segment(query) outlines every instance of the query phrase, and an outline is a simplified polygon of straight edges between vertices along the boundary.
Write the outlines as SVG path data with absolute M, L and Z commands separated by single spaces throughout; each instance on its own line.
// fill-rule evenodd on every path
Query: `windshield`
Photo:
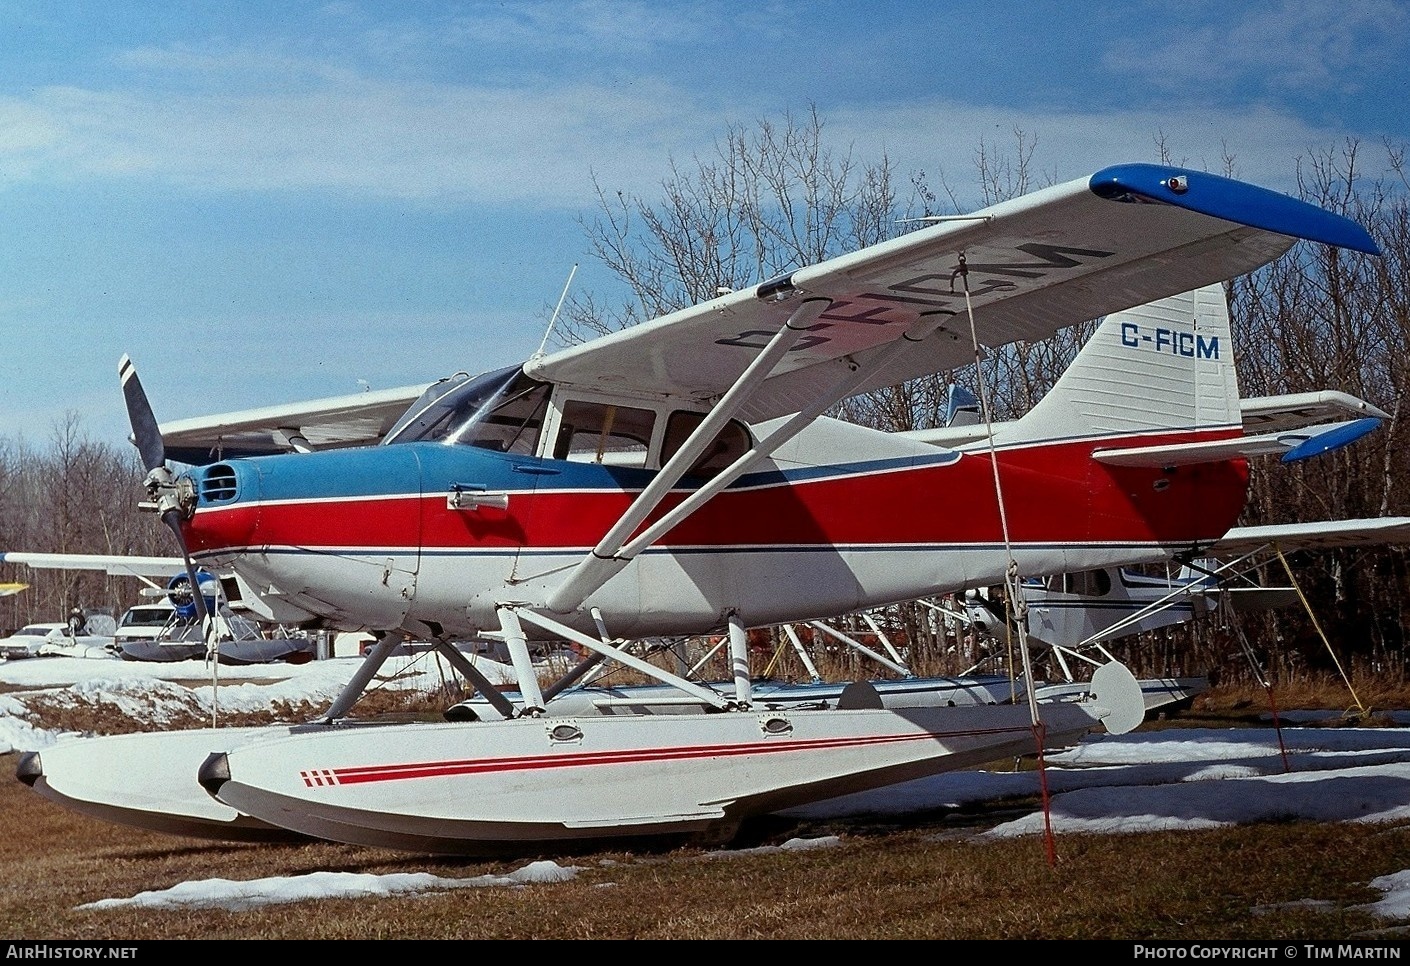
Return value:
M 531 454 L 535 451 L 547 406 L 550 386 L 524 375 L 520 366 L 513 366 L 469 379 L 451 379 L 436 384 L 414 404 L 384 439 L 384 445 L 420 441 L 434 441 L 487 448 L 503 452 Z

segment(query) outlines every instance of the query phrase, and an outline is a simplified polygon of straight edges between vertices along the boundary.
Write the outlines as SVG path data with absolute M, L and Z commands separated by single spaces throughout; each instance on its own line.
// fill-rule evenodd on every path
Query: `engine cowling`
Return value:
M 175 609 L 177 616 L 183 620 L 193 620 L 199 613 L 190 585 L 188 574 L 182 573 L 172 577 L 167 586 L 166 596 Z M 220 591 L 220 584 L 218 579 L 207 571 L 197 570 L 197 580 L 206 604 L 206 613 L 214 615 L 217 611 L 217 601 Z

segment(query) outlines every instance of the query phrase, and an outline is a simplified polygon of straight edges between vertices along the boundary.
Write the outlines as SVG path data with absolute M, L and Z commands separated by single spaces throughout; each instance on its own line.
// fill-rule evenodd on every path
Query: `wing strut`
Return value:
M 694 463 L 706 446 L 746 403 L 753 392 L 773 371 L 785 354 L 830 304 L 830 300 L 804 300 L 689 437 L 616 523 L 547 600 L 548 609 L 562 613 L 572 612 L 591 593 L 624 566 L 612 559 L 625 541 L 659 504 Z
M 809 625 L 870 658 L 906 678 L 914 677 L 914 673 L 909 668 L 891 660 L 821 621 L 809 621 Z
M 588 596 L 626 566 L 634 557 L 676 526 L 698 508 L 804 429 L 831 406 L 853 394 L 875 374 L 912 346 L 934 333 L 952 314 L 946 311 L 924 314 L 911 328 L 862 365 L 858 364 L 829 391 L 821 394 L 810 406 L 797 413 L 743 454 L 739 458 L 625 545 L 620 541 L 630 534 L 630 528 L 615 541 L 614 554 L 603 552 L 609 545 L 609 538 L 622 529 L 621 521 L 594 550 L 547 599 L 546 606 L 555 612 L 568 613 L 579 607 Z M 633 530 L 656 505 L 678 478 L 678 473 L 632 524 Z M 703 445 L 723 425 L 724 419 L 706 436 L 701 435 L 708 417 L 687 442 Z M 665 477 L 678 458 L 678 453 L 660 475 Z M 649 486 L 638 499 L 638 505 L 650 490 Z M 740 384 L 750 375 L 747 371 Z M 744 403 L 739 399 L 735 409 Z M 637 508 L 635 503 L 627 515 Z
M 808 672 L 812 683 L 821 683 L 822 679 L 810 656 L 805 648 L 804 648 L 797 632 L 792 624 L 784 624 L 783 629 L 791 644 L 796 655 L 804 665 Z

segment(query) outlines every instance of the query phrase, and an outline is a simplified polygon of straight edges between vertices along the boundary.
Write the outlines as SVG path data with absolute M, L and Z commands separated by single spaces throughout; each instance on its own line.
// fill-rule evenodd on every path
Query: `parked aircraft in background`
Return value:
M 178 540 L 187 565 L 231 574 L 242 606 L 267 620 L 384 635 L 321 726 L 296 726 L 212 747 L 199 781 L 223 805 L 259 822 L 333 840 L 435 853 L 490 854 L 731 833 L 745 817 L 1076 740 L 1094 727 L 1127 731 L 1145 714 L 1135 679 L 1115 661 L 1098 667 L 1084 701 L 987 706 L 761 710 L 752 692 L 746 628 L 825 617 L 1028 574 L 1080 571 L 1202 554 L 1231 528 L 1244 506 L 1248 457 L 1279 443 L 1244 433 L 1222 280 L 1265 264 L 1301 238 L 1375 254 L 1375 242 L 1355 223 L 1276 193 L 1204 173 L 1149 165 L 1122 165 L 779 277 L 589 343 L 476 377 L 436 383 L 372 446 L 320 450 L 300 427 L 272 427 L 273 445 L 311 452 L 234 459 L 218 418 L 200 448 L 224 457 L 189 470 L 175 469 L 130 359 L 119 365 L 136 444 L 148 469 L 148 501 Z M 976 361 L 984 349 L 1106 317 L 1058 384 L 1025 416 L 952 448 L 822 417 L 848 395 Z M 502 717 L 465 723 L 335 727 L 401 636 L 435 639 Z M 564 639 L 672 685 L 711 711 L 671 715 L 555 717 L 529 661 L 529 639 Z M 735 691 L 723 696 L 632 656 L 622 639 L 715 632 L 728 633 Z M 102 742 L 66 753 L 60 774 L 34 754 L 22 760 L 20 778 L 70 799 L 114 760 Z M 502 639 L 518 672 L 519 702 L 502 701 L 449 641 L 470 636 Z M 1322 443 L 1341 446 L 1365 427 L 1326 426 Z M 142 752 L 157 758 L 167 736 L 149 735 Z
M 37 569 L 101 570 L 110 574 L 135 577 L 144 584 L 142 595 L 159 600 L 129 608 L 110 630 L 102 648 L 96 640 L 72 642 L 68 648 L 50 647 L 44 655 L 168 662 L 209 659 L 224 665 L 242 665 L 278 662 L 303 663 L 316 657 L 317 640 L 305 633 L 264 626 L 227 606 L 220 578 L 202 569 L 196 576 L 202 592 L 198 601 L 192 593 L 184 559 L 175 557 L 80 554 L 14 551 L 0 553 L 0 563 L 22 565 Z M 200 614 L 210 614 L 209 626 L 203 626 Z

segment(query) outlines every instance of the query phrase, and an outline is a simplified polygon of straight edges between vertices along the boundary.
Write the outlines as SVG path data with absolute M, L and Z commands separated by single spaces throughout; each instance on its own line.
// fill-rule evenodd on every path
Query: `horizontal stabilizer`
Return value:
M 1300 599 L 1296 588 L 1288 587 L 1235 586 L 1222 588 L 1219 592 L 1228 602 L 1232 611 L 1244 613 L 1258 612 L 1296 606 Z
M 1410 544 L 1410 517 L 1379 518 L 1241 527 L 1231 529 L 1205 552 L 1223 556 L 1253 552 L 1275 546 L 1283 550 L 1319 549 Z
M 1374 405 L 1348 394 L 1332 390 L 1240 399 L 1239 403 L 1241 422 L 1245 433 L 1281 433 L 1334 419 L 1348 420 L 1371 418 L 1388 419 L 1389 415 Z M 896 434 L 945 448 L 954 448 L 985 439 L 988 429 L 981 423 L 952 422 L 943 427 L 903 432 Z M 1000 421 L 993 424 L 995 432 L 1003 430 L 1012 421 Z
M 1380 426 L 1379 418 L 1367 418 L 1284 432 L 1211 441 L 1102 450 L 1094 451 L 1093 459 L 1111 465 L 1154 468 L 1197 464 L 1261 455 L 1279 455 L 1285 463 L 1322 454 L 1346 445 Z
M 1246 433 L 1277 432 L 1323 423 L 1371 417 L 1390 419 L 1389 414 L 1368 402 L 1340 391 L 1324 390 L 1318 391 L 1241 399 L 1240 407 L 1243 427 Z

